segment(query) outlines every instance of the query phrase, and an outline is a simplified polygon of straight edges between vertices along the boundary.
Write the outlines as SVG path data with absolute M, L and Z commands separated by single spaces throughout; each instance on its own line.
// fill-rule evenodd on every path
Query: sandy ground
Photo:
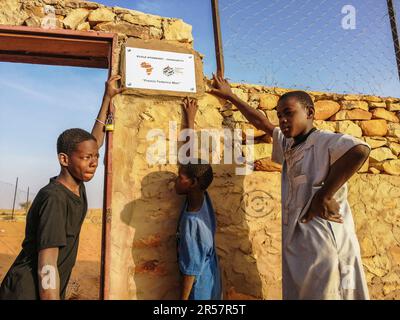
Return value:
M 86 219 L 82 227 L 80 238 L 80 243 L 77 261 L 72 273 L 67 292 L 67 299 L 77 299 L 81 300 L 88 299 L 98 299 L 99 293 L 99 286 L 101 243 L 101 225 L 97 216 L 96 219 Z M 9 268 L 20 251 L 22 241 L 24 237 L 25 227 L 25 221 L 4 221 L 0 220 L 0 280 L 1 282 Z

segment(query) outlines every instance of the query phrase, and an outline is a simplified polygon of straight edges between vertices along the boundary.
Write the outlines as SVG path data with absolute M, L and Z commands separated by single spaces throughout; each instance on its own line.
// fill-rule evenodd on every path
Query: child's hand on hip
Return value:
M 315 195 L 312 201 L 309 209 L 303 217 L 301 221 L 303 223 L 307 223 L 315 217 L 319 217 L 326 220 L 338 223 L 343 223 L 342 217 L 339 212 L 339 205 L 335 199 L 324 196 L 322 192 L 318 191 Z

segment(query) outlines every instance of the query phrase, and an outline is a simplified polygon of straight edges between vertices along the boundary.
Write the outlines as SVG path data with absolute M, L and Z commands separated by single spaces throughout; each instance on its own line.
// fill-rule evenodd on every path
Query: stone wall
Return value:
M 399 139 L 400 135 L 400 99 L 391 97 L 381 97 L 366 95 L 355 95 L 318 92 L 309 92 L 315 104 L 316 113 L 315 120 L 315 126 L 320 129 L 352 135 L 365 141 L 373 148 L 368 162 L 361 168 L 360 173 L 370 173 L 374 174 L 383 173 L 400 176 L 400 163 L 399 159 L 400 149 Z M 276 125 L 278 125 L 276 106 L 279 96 L 290 90 L 279 88 L 271 88 L 239 84 L 232 84 L 233 90 L 237 95 L 264 114 Z M 253 128 L 236 108 L 230 104 L 226 104 L 219 109 L 225 118 L 225 122 L 242 129 Z M 256 130 L 255 159 L 261 159 L 270 157 L 271 150 L 268 138 L 261 132 Z M 260 162 L 260 169 L 271 163 L 264 160 Z
M 147 97 L 125 94 L 115 97 L 116 116 L 114 133 L 111 250 L 111 281 L 110 294 L 112 299 L 174 299 L 179 297 L 179 275 L 176 262 L 175 234 L 178 215 L 183 199 L 175 194 L 172 186 L 178 166 L 171 164 L 148 165 L 145 152 L 152 143 L 146 139 L 148 131 L 157 128 L 169 133 L 169 120 L 182 124 L 181 100 L 173 97 Z M 400 191 L 399 144 L 400 128 L 398 115 L 400 100 L 395 98 L 310 92 L 315 102 L 317 111 L 315 125 L 319 128 L 350 134 L 367 141 L 373 149 L 369 160 L 349 183 L 349 197 L 362 250 L 363 259 L 372 299 L 400 299 Z M 270 161 L 271 139 L 257 130 L 254 148 L 257 161 L 256 171 L 246 176 L 237 176 L 233 165 L 212 165 L 216 176 L 209 191 L 214 203 L 218 220 L 217 247 L 223 275 L 225 297 L 229 299 L 281 299 L 280 166 Z M 101 31 L 119 33 L 119 42 L 114 69 L 118 70 L 120 49 L 128 37 L 163 40 L 190 47 L 192 43 L 191 27 L 179 19 L 165 18 L 116 7 L 110 8 L 87 1 L 35 0 L 2 0 L 0 4 L 0 24 L 73 29 L 90 32 Z M 196 129 L 247 128 L 252 127 L 232 105 L 205 93 L 199 100 L 199 110 L 196 122 Z M 288 90 L 253 85 L 231 84 L 235 93 L 268 116 L 277 125 L 276 106 L 278 97 Z
M 118 33 L 121 38 L 131 37 L 143 39 L 162 39 L 168 41 L 176 41 L 186 43 L 192 43 L 193 40 L 191 31 L 192 27 L 181 20 L 172 18 L 162 17 L 117 7 L 109 7 L 89 1 L 69 0 L 2 0 L 0 3 L 0 24 L 7 25 L 76 30 L 79 31 L 97 31 Z
M 179 276 L 176 269 L 175 244 L 175 230 L 181 199 L 174 194 L 172 181 L 178 169 L 173 165 L 148 165 L 145 158 L 146 150 L 153 142 L 145 140 L 148 129 L 159 128 L 168 134 L 168 121 L 182 122 L 182 114 L 179 100 L 152 100 L 125 95 L 117 98 L 118 113 L 115 136 L 119 146 L 113 151 L 119 173 L 114 175 L 113 256 L 114 272 L 115 276 L 112 286 L 115 297 L 120 297 L 121 288 L 129 293 L 123 298 L 178 298 Z M 265 299 L 281 299 L 281 277 L 280 166 L 270 161 L 271 145 L 266 136 L 260 136 L 255 142 L 255 157 L 260 160 L 258 170 L 247 176 L 236 176 L 234 166 L 224 165 L 214 165 L 215 179 L 209 191 L 215 206 L 218 223 L 217 247 L 223 273 L 225 294 L 226 298 Z M 400 178 L 396 170 L 398 153 L 395 148 L 398 143 L 396 131 L 390 131 L 381 136 L 368 136 L 362 132 L 342 131 L 345 123 L 354 128 L 362 128 L 372 120 L 323 120 L 316 120 L 316 124 L 338 132 L 345 132 L 366 140 L 374 148 L 369 161 L 349 183 L 349 197 L 361 246 L 363 259 L 372 299 L 400 298 L 400 248 L 399 244 L 400 210 Z M 240 114 L 231 106 L 212 96 L 206 95 L 199 100 L 199 110 L 196 122 L 197 129 L 215 129 L 249 126 Z M 272 121 L 277 98 L 286 90 L 273 88 L 233 84 L 234 90 L 254 106 L 267 113 Z M 322 94 L 315 99 L 318 112 L 331 112 L 326 106 L 346 104 L 350 101 L 361 105 L 366 97 Z M 396 105 L 398 100 L 389 98 L 388 109 Z M 388 121 L 387 125 L 395 130 L 397 123 Z M 372 100 L 386 99 L 367 97 Z M 370 119 L 377 111 L 372 110 Z M 387 120 L 377 120 L 385 124 Z

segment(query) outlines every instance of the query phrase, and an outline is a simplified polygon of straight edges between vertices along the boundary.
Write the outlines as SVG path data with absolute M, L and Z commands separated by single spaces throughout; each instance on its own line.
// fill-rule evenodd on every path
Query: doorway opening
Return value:
M 63 130 L 73 127 L 79 127 L 90 131 L 99 109 L 106 79 L 113 74 L 113 54 L 116 43 L 116 34 L 93 32 L 83 32 L 68 30 L 52 30 L 24 27 L 0 26 L 0 71 L 3 76 L 0 85 L 2 93 L 0 116 L 5 125 L 0 130 L 5 132 L 0 141 L 0 146 L 6 155 L 0 162 L 1 174 L 0 187 L 14 189 L 14 195 L 10 201 L 14 206 L 13 219 L 17 217 L 16 209 L 21 209 L 22 216 L 37 191 L 47 183 L 50 176 L 58 175 L 55 147 L 57 137 Z M 112 168 L 110 159 L 112 148 L 112 132 L 108 131 L 104 146 L 101 150 L 101 160 L 95 178 L 87 185 L 89 208 L 98 210 L 89 210 L 86 221 L 82 227 L 81 242 L 77 262 L 70 280 L 70 298 L 97 299 L 108 299 L 109 242 Z M 15 224 L 7 232 L 23 238 L 24 228 Z M 4 277 L 4 273 L 8 270 L 10 257 L 4 257 L 4 265 L 0 260 L 0 278 Z M 74 282 L 78 274 L 86 274 L 91 278 L 84 278 L 84 283 Z M 27 196 L 25 201 L 17 201 L 18 194 Z M 0 227 L 0 242 L 4 237 L 5 229 Z M 7 246 L 8 253 L 15 251 L 14 247 Z M 94 280 L 96 285 L 88 290 L 87 288 Z M 24 63 L 20 64 L 2 63 L 4 62 Z M 113 112 L 111 104 L 109 112 Z M 10 259 L 14 261 L 15 256 Z

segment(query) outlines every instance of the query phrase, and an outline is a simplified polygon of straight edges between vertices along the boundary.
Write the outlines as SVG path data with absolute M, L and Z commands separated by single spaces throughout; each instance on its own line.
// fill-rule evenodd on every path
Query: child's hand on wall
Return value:
M 120 80 L 121 76 L 117 75 L 113 75 L 115 76 L 110 77 L 105 84 L 105 90 L 101 107 L 97 116 L 96 120 L 92 129 L 92 133 L 96 138 L 99 149 L 103 145 L 105 134 L 105 130 L 106 120 L 110 105 L 111 100 L 115 95 L 120 93 L 124 91 L 125 89 L 117 87 L 116 82 Z
M 198 109 L 197 101 L 196 99 L 192 99 L 188 97 L 187 97 L 183 99 L 183 106 L 185 113 L 187 122 L 189 127 L 190 127 L 191 124 L 194 124 L 195 117 Z
M 222 77 L 218 75 L 213 74 L 213 88 L 207 91 L 207 92 L 217 96 L 226 100 L 230 100 L 234 95 L 231 89 L 230 85 L 227 80 Z
M 320 217 L 326 220 L 338 223 L 343 223 L 342 217 L 339 212 L 339 205 L 334 198 L 329 198 L 324 196 L 322 192 L 317 192 L 314 197 L 311 203 L 310 207 L 308 211 L 304 216 L 301 221 L 303 223 L 307 223 L 315 217 Z
M 116 83 L 118 81 L 122 78 L 121 77 L 120 75 L 115 75 L 111 77 L 110 77 L 105 84 L 105 95 L 109 98 L 111 99 L 112 98 L 117 94 L 121 93 L 124 89 L 122 88 L 117 88 Z

